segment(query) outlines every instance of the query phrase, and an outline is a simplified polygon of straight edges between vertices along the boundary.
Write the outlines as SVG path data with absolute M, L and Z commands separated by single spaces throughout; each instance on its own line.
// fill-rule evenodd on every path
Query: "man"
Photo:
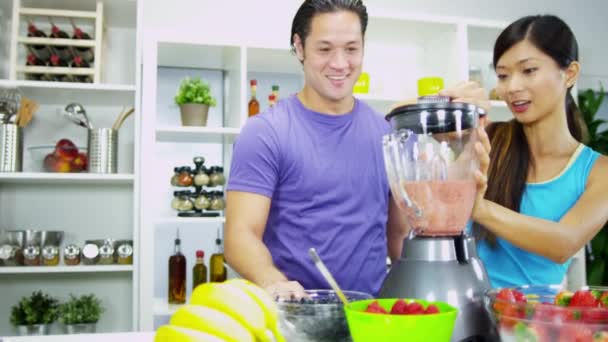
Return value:
M 407 233 L 407 227 L 394 202 L 390 197 L 382 151 L 382 136 L 390 131 L 389 123 L 365 103 L 354 98 L 351 91 L 361 72 L 367 16 L 366 7 L 358 0 L 306 0 L 300 7 L 293 20 L 291 42 L 296 55 L 303 67 L 305 84 L 299 93 L 281 101 L 265 112 L 248 120 L 235 144 L 231 172 L 228 183 L 225 235 L 225 258 L 238 273 L 276 295 L 303 294 L 303 289 L 329 287 L 308 256 L 308 249 L 314 246 L 341 288 L 377 294 L 385 277 L 387 252 L 393 259 L 399 256 L 403 238 Z M 479 97 L 479 88 L 467 82 L 447 93 L 459 98 L 468 96 Z

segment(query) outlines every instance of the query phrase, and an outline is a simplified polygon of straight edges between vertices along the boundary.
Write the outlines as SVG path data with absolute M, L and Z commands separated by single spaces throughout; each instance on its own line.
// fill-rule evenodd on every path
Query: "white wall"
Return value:
M 580 89 L 597 86 L 599 79 L 608 85 L 608 67 L 605 62 L 608 58 L 608 46 L 605 42 L 604 34 L 608 31 L 608 21 L 605 16 L 608 12 L 608 0 L 587 0 L 583 2 L 568 0 L 512 0 L 508 2 L 493 0 L 459 0 L 455 1 L 435 0 L 365 0 L 366 5 L 370 13 L 387 10 L 393 12 L 411 12 L 484 19 L 512 21 L 524 15 L 537 14 L 556 14 L 567 22 L 575 33 L 579 42 L 583 76 L 579 85 Z M 174 0 L 170 2 L 159 0 L 149 0 L 144 3 L 144 34 L 151 34 L 155 31 L 171 30 L 196 35 L 211 35 L 222 39 L 241 38 L 246 37 L 250 42 L 274 40 L 284 46 L 288 44 L 291 22 L 301 0 L 226 0 L 222 1 L 210 0 Z M 240 8 L 237 14 L 236 7 Z

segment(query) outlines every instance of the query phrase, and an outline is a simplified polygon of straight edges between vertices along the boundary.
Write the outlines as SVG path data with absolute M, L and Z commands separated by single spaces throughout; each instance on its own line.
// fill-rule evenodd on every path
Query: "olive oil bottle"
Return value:
M 179 237 L 179 230 L 178 228 L 175 241 L 174 254 L 169 259 L 169 285 L 168 300 L 169 304 L 184 304 L 186 301 L 186 258 L 181 252 L 181 241 Z
M 227 278 L 227 270 L 224 264 L 224 256 L 223 252 L 222 241 L 220 237 L 220 232 L 218 228 L 216 243 L 216 253 L 212 254 L 210 261 L 210 282 L 224 282 Z

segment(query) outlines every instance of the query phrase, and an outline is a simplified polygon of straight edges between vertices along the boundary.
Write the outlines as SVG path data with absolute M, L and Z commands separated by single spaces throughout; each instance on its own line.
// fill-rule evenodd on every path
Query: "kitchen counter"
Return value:
M 150 342 L 154 341 L 155 332 L 130 332 L 128 333 L 108 333 L 86 334 L 62 335 L 30 336 L 0 337 L 0 342 L 80 342 L 84 341 L 91 342 Z

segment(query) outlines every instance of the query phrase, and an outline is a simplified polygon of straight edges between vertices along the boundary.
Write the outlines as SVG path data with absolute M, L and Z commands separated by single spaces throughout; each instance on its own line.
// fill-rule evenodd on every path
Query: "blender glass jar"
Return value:
M 384 136 L 383 145 L 386 170 L 393 197 L 406 214 L 408 222 L 418 236 L 447 236 L 460 235 L 464 229 L 471 214 L 476 195 L 476 184 L 474 175 L 479 166 L 474 147 L 477 137 L 476 129 L 478 125 L 479 111 L 476 106 L 464 103 L 444 102 L 440 103 L 421 103 L 399 107 L 386 116 L 394 131 Z

